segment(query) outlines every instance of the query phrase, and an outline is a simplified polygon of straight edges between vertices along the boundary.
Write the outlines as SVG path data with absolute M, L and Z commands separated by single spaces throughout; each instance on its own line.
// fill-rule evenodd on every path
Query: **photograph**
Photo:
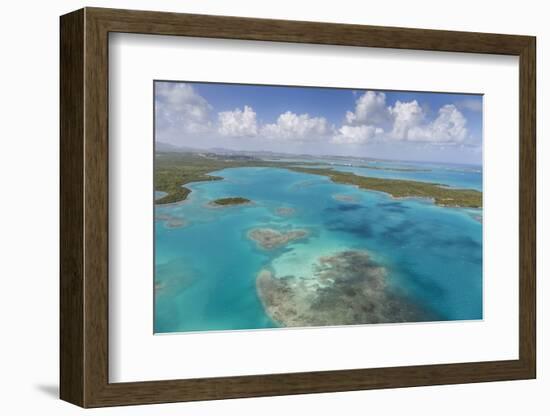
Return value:
M 29 189 L 42 191 L 51 202 L 52 221 L 34 204 L 4 203 L 13 213 L 5 216 L 24 249 L 7 276 L 9 294 L 7 311 L 21 311 L 21 294 L 36 293 L 25 316 L 6 322 L 28 334 L 13 343 L 19 351 L 23 343 L 43 349 L 33 366 L 9 352 L 8 379 L 28 380 L 35 386 L 10 394 L 14 409 L 22 403 L 68 415 L 89 408 L 139 413 L 192 405 L 192 414 L 221 405 L 219 414 L 232 414 L 248 402 L 252 414 L 311 413 L 311 408 L 331 415 L 343 409 L 378 410 L 391 414 L 440 415 L 442 406 L 453 402 L 455 414 L 490 412 L 537 414 L 549 385 L 540 381 L 540 294 L 541 226 L 541 164 L 537 132 L 542 118 L 536 108 L 545 90 L 540 80 L 541 48 L 550 26 L 530 3 L 500 10 L 496 20 L 493 7 L 461 5 L 452 16 L 436 2 L 426 9 L 402 0 L 362 7 L 359 1 L 330 8 L 258 3 L 223 7 L 143 4 L 134 9 L 75 5 L 63 0 L 66 7 L 23 17 L 39 30 L 12 30 L 20 39 L 13 43 L 16 77 L 5 77 L 15 97 L 4 101 L 20 115 L 7 135 L 8 193 L 17 202 L 28 200 Z M 39 78 L 45 69 L 51 82 L 34 82 L 32 95 L 20 93 L 30 78 L 24 64 Z M 29 95 L 49 122 L 29 122 Z M 35 71 L 37 60 L 58 55 L 50 67 Z M 55 227 L 55 244 L 44 243 L 48 231 L 37 227 Z M 28 264 L 37 282 L 18 277 Z M 45 279 L 43 267 L 49 263 L 54 281 Z M 49 163 L 52 186 L 43 181 Z M 39 241 L 31 257 L 29 243 Z
M 154 207 L 154 334 L 219 331 L 483 320 L 483 94 L 466 93 L 193 82 L 157 79 L 153 83 L 154 105 L 154 189 L 151 196 Z

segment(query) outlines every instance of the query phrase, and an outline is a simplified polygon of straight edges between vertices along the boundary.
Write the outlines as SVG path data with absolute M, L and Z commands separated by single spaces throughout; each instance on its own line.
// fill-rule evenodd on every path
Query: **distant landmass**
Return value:
M 239 155 L 252 156 L 262 158 L 289 158 L 287 157 L 296 158 L 319 158 L 328 157 L 330 156 L 318 155 L 317 156 L 306 154 L 297 154 L 281 152 L 265 151 L 250 151 L 236 150 L 218 147 L 202 149 L 185 146 L 178 146 L 168 143 L 157 141 L 155 145 L 155 152 L 162 152 L 187 153 L 209 153 L 221 155 L 233 155 L 231 156 Z
M 371 162 L 376 161 L 387 161 L 384 159 L 352 156 L 330 155 L 315 155 L 302 153 L 302 154 L 268 151 L 236 150 L 218 147 L 203 149 L 184 146 L 178 146 L 168 143 L 157 141 L 155 145 L 155 151 L 159 153 L 188 153 L 208 155 L 237 156 L 243 156 L 248 158 L 271 159 L 316 159 L 351 160 L 367 161 Z
M 363 156 L 359 157 L 350 155 L 325 155 L 323 154 L 317 155 L 301 153 L 300 154 L 283 152 L 265 151 L 238 150 L 216 147 L 203 149 L 186 146 L 179 146 L 164 142 L 157 141 L 155 145 L 155 151 L 158 153 L 184 153 L 199 154 L 210 157 L 216 156 L 231 156 L 232 158 L 273 160 L 282 159 L 323 160 L 327 160 L 347 162 L 353 161 L 364 162 L 382 162 L 419 163 L 439 163 L 430 161 L 413 161 L 397 159 L 391 159 L 375 158 Z M 476 166 L 478 165 L 461 164 L 460 166 Z M 447 165 L 456 165 L 452 163 L 444 163 Z M 376 168 L 371 165 L 370 169 Z M 413 170 L 418 171 L 418 167 Z M 391 169 L 396 171 L 396 168 Z
M 178 146 L 169 143 L 161 142 L 157 141 L 155 144 L 155 151 L 158 152 L 177 152 L 200 152 L 200 150 L 188 147 Z

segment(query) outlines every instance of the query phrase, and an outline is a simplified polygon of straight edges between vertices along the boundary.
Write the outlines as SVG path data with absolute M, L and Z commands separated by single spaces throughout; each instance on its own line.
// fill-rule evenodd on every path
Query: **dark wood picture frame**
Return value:
M 535 174 L 536 88 L 536 41 L 534 37 L 522 36 L 336 24 L 91 8 L 86 8 L 62 16 L 60 20 L 60 85 L 61 186 L 60 271 L 60 395 L 62 399 L 83 407 L 92 407 L 327 392 L 536 378 L 536 275 L 536 179 Z M 305 43 L 490 54 L 514 55 L 519 57 L 520 182 L 519 317 L 519 359 L 515 360 L 298 373 L 123 383 L 110 383 L 108 377 L 108 96 L 108 36 L 110 32 Z

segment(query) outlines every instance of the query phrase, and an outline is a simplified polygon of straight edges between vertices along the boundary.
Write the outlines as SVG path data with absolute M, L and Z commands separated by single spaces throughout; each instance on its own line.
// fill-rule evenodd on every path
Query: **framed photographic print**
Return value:
M 83 407 L 92 407 L 523 379 L 536 376 L 535 291 L 535 37 L 90 8 L 61 16 L 61 398 Z

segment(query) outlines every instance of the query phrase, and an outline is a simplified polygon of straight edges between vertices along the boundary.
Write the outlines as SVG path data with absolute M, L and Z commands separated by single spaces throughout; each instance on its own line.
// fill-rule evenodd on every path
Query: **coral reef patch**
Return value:
M 295 209 L 290 207 L 277 207 L 275 211 L 277 215 L 285 217 L 291 216 L 295 214 Z
M 358 202 L 359 198 L 357 196 L 348 194 L 335 194 L 331 197 L 335 200 L 342 202 L 354 203 Z
M 273 271 L 266 269 L 261 270 L 256 281 L 258 294 L 268 315 L 281 326 L 294 327 L 386 323 L 427 321 L 435 318 L 391 286 L 387 269 L 373 261 L 369 253 L 361 250 L 349 250 L 318 258 L 317 263 L 313 265 L 311 276 L 292 276 L 276 277 Z
M 175 229 L 183 227 L 188 225 L 188 221 L 181 217 L 168 214 L 164 213 L 156 213 L 155 216 L 155 221 L 159 221 L 163 222 L 164 226 L 169 229 Z
M 248 232 L 248 238 L 256 242 L 259 247 L 268 250 L 274 249 L 285 245 L 296 240 L 302 239 L 308 236 L 308 231 L 303 229 L 299 229 L 288 231 L 280 231 L 270 228 L 254 228 Z

